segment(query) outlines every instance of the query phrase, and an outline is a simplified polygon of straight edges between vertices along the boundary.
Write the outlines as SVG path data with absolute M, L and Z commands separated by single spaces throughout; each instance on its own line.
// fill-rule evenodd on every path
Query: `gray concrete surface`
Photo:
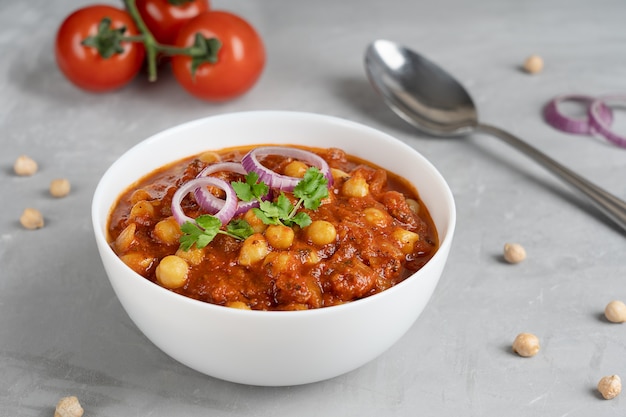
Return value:
M 230 10 L 248 19 L 263 35 L 269 59 L 262 78 L 251 92 L 237 100 L 221 104 L 202 103 L 183 92 L 165 67 L 155 85 L 142 76 L 122 91 L 97 96 L 77 90 L 64 79 L 54 62 L 53 41 L 58 25 L 69 12 L 89 2 L 82 0 L 0 1 L 0 316 L 0 416 L 52 416 L 58 398 L 76 394 L 89 416 L 457 416 L 569 416 L 625 416 L 625 397 L 603 401 L 594 388 L 603 375 L 620 374 L 626 379 L 626 324 L 611 324 L 601 316 L 605 305 L 612 299 L 626 300 L 626 237 L 576 193 L 532 162 L 493 138 L 477 134 L 465 140 L 436 140 L 414 131 L 384 107 L 366 81 L 361 58 L 368 42 L 380 37 L 405 43 L 446 67 L 470 88 L 483 119 L 511 131 L 618 196 L 625 198 L 626 151 L 597 139 L 559 133 L 542 121 L 541 107 L 555 95 L 572 93 L 598 95 L 626 92 L 626 1 L 546 0 L 329 1 L 313 2 L 213 0 L 214 8 Z M 386 131 L 416 148 L 438 167 L 454 191 L 458 209 L 457 232 L 447 268 L 427 309 L 402 340 L 374 361 L 353 372 L 325 382 L 298 387 L 262 388 L 232 384 L 198 374 L 164 355 L 139 332 L 120 306 L 100 264 L 91 228 L 90 201 L 98 180 L 107 167 L 129 147 L 158 131 L 196 118 L 237 111 L 269 109 L 308 111 L 346 118 Z M 516 334 L 524 331 L 538 334 L 543 348 L 536 357 L 525 359 L 512 354 L 510 346 Z M 25 207 L 36 207 L 44 213 L 47 227 L 36 231 L 24 231 L 17 220 Z M 501 261 L 502 246 L 511 240 L 525 245 L 529 256 L 525 262 L 514 266 Z M 40 163 L 39 173 L 27 179 L 13 175 L 12 164 L 20 154 L 28 154 Z M 66 199 L 53 199 L 46 194 L 51 178 L 68 177 L 74 189 Z M 535 52 L 545 58 L 545 71 L 532 77 L 519 70 L 524 59 Z M 623 109 L 616 109 L 617 129 L 626 134 Z

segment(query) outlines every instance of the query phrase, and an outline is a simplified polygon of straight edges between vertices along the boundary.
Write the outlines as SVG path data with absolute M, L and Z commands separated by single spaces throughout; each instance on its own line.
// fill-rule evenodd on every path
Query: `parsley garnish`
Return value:
M 239 199 L 246 202 L 256 200 L 260 203 L 259 208 L 253 208 L 255 215 L 267 225 L 284 225 L 290 227 L 297 225 L 303 228 L 311 224 L 311 218 L 307 213 L 298 211 L 302 206 L 310 210 L 316 210 L 320 205 L 322 199 L 328 197 L 328 181 L 316 167 L 310 167 L 294 189 L 293 194 L 298 200 L 294 206 L 285 194 L 281 193 L 275 201 L 266 201 L 262 199 L 269 191 L 269 186 L 260 180 L 255 172 L 248 173 L 245 178 L 245 182 L 238 181 L 231 183 Z M 214 216 L 206 214 L 197 217 L 194 222 L 187 221 L 180 227 L 183 234 L 180 239 L 180 248 L 187 252 L 194 244 L 199 249 L 206 247 L 215 237 L 219 233 L 242 240 L 255 233 L 249 223 L 242 219 L 236 219 L 229 222 L 226 226 L 226 230 L 221 230 L 222 222 Z
M 247 175 L 245 182 L 233 182 L 232 185 L 240 199 L 244 201 L 251 201 L 255 199 L 260 202 L 259 208 L 253 209 L 257 217 L 262 220 L 264 224 L 292 226 L 297 225 L 303 228 L 311 224 L 311 217 L 306 213 L 298 211 L 301 206 L 311 210 L 316 210 L 324 198 L 328 197 L 327 178 L 315 167 L 310 167 L 294 189 L 293 194 L 298 200 L 294 206 L 283 192 L 278 197 L 275 201 L 266 201 L 261 198 L 268 193 L 268 186 L 262 182 L 258 182 L 258 175 L 252 171 Z
M 206 247 L 215 237 L 219 233 L 224 234 L 239 239 L 244 239 L 254 233 L 250 225 L 244 220 L 239 219 L 231 221 L 227 225 L 226 230 L 221 230 L 222 225 L 221 221 L 214 216 L 206 214 L 198 216 L 195 220 L 195 223 L 188 221 L 181 225 L 181 230 L 183 234 L 180 238 L 180 248 L 187 252 L 194 244 L 199 249 Z

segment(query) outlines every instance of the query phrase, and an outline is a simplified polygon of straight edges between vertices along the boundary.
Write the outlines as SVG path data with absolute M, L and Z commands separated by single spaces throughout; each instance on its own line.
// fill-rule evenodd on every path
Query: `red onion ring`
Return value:
M 211 193 L 204 187 L 200 187 L 195 189 L 194 193 L 198 202 L 202 201 L 201 207 L 211 214 L 215 213 L 222 209 L 226 201 L 217 197 Z M 248 174 L 241 163 L 233 162 L 220 162 L 208 166 L 197 175 L 197 178 L 206 177 L 217 172 L 234 172 L 244 175 Z M 249 209 L 259 207 L 260 203 L 259 201 L 255 200 L 247 202 L 239 200 L 237 202 L 237 208 L 233 216 L 233 217 L 248 211 Z M 266 200 L 270 198 L 270 193 L 262 197 L 262 200 Z
M 603 109 L 608 107 L 606 101 L 619 101 L 626 102 L 626 96 L 612 96 L 602 97 L 593 101 L 589 107 L 589 117 L 592 130 L 596 132 L 614 144 L 621 147 L 626 147 L 626 137 L 617 134 L 610 129 L 610 124 L 603 116 Z
M 215 196 L 206 189 L 206 187 L 199 187 L 194 190 L 194 194 L 198 202 L 202 201 L 201 207 L 210 214 L 214 214 L 223 208 L 225 200 L 222 199 Z M 240 163 L 232 162 L 221 162 L 219 163 L 211 164 L 205 168 L 198 174 L 196 178 L 208 177 L 212 174 L 218 172 L 235 172 L 246 176 L 246 172 Z
M 225 191 L 226 195 L 222 208 L 213 215 L 220 220 L 222 224 L 227 224 L 232 218 L 237 208 L 237 198 L 234 190 L 228 183 L 220 179 L 213 177 L 201 177 L 189 181 L 180 186 L 174 194 L 171 205 L 172 213 L 177 222 L 181 225 L 188 221 L 195 223 L 194 219 L 186 215 L 183 210 L 181 205 L 182 201 L 187 194 L 199 188 L 203 188 L 210 185 L 217 187 Z M 200 206 L 207 205 L 207 201 L 202 201 L 196 196 L 197 201 Z
M 274 146 L 267 146 L 253 149 L 242 158 L 242 165 L 247 172 L 253 171 L 257 173 L 260 181 L 264 182 L 271 188 L 289 192 L 293 190 L 302 178 L 293 177 L 279 174 L 267 168 L 260 163 L 259 157 L 276 154 L 283 156 L 293 158 L 305 162 L 310 165 L 317 167 L 327 180 L 330 187 L 332 185 L 333 179 L 329 166 L 323 158 L 311 152 L 302 149 Z
M 588 114 L 592 104 L 597 100 L 593 97 L 581 95 L 562 95 L 554 98 L 544 107 L 544 118 L 548 123 L 557 129 L 565 132 L 577 134 L 584 134 L 588 135 L 593 134 L 595 128 L 591 122 L 590 114 L 584 118 L 575 118 L 564 115 L 558 108 L 558 103 L 566 101 L 575 101 L 582 102 L 587 106 Z M 595 113 L 596 118 L 606 125 L 610 125 L 613 120 L 613 115 L 611 109 L 600 102 L 597 106 Z

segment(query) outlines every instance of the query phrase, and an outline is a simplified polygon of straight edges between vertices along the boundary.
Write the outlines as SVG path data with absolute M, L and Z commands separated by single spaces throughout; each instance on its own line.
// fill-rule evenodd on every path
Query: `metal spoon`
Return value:
M 395 43 L 384 40 L 376 40 L 367 47 L 365 58 L 366 73 L 372 85 L 392 110 L 406 121 L 427 134 L 443 137 L 464 136 L 475 132 L 489 134 L 497 137 L 528 156 L 561 179 L 587 196 L 596 207 L 626 232 L 626 203 L 615 196 L 583 178 L 517 137 L 499 128 L 479 122 L 476 108 L 471 97 L 459 82 L 435 64 L 417 53 Z

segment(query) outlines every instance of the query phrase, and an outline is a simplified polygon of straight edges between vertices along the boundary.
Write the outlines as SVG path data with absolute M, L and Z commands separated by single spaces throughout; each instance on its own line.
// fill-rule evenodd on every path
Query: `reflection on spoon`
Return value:
M 402 46 L 386 40 L 378 40 L 368 45 L 365 56 L 365 66 L 367 75 L 374 88 L 382 97 L 388 106 L 403 119 L 420 130 L 430 135 L 444 137 L 464 136 L 474 132 L 486 133 L 499 138 L 537 162 L 568 184 L 582 192 L 605 215 L 626 231 L 626 203 L 575 173 L 517 137 L 497 127 L 479 122 L 477 111 L 472 99 L 464 87 L 445 71 L 424 57 Z

